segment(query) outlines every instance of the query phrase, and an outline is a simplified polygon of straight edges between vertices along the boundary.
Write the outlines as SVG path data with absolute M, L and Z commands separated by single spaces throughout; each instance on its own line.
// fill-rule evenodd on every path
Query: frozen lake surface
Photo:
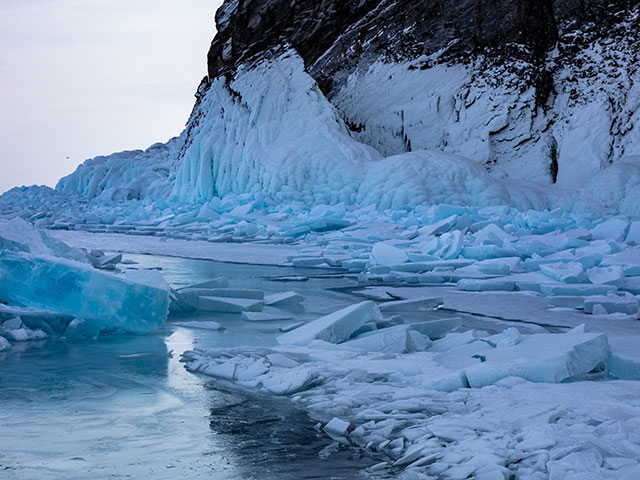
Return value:
M 289 400 L 240 391 L 188 373 L 179 361 L 182 352 L 194 348 L 251 345 L 273 345 L 282 322 L 254 323 L 241 320 L 239 315 L 201 314 L 172 316 L 162 329 L 152 334 L 123 336 L 97 341 L 71 341 L 53 340 L 20 343 L 11 351 L 0 354 L 0 461 L 0 477 L 15 479 L 157 478 L 262 479 L 334 478 L 339 479 L 364 478 L 362 469 L 377 462 L 351 447 L 332 452 L 330 439 L 317 431 L 305 412 L 294 407 Z M 221 276 L 227 277 L 237 286 L 260 288 L 272 293 L 293 287 L 307 298 L 301 318 L 311 318 L 351 303 L 353 296 L 324 289 L 352 283 L 339 277 L 315 278 L 302 282 L 273 281 L 274 277 L 323 273 L 316 269 L 312 270 L 217 263 L 208 261 L 138 255 L 128 255 L 138 263 L 137 268 L 160 267 L 168 282 L 177 287 Z M 225 326 L 224 331 L 176 327 L 175 321 L 214 319 Z

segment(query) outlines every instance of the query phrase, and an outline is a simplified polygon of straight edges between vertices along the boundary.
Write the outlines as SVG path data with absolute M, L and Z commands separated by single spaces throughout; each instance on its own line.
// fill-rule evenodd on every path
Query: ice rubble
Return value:
M 153 271 L 130 271 L 120 275 L 111 274 L 95 269 L 88 260 L 92 257 L 55 239 L 21 219 L 17 218 L 9 221 L 0 220 L 0 332 L 3 348 L 7 347 L 7 340 L 20 341 L 39 339 L 49 336 L 82 337 L 94 337 L 104 332 L 143 332 L 151 330 L 162 324 L 167 318 L 169 299 L 169 290 L 161 275 Z
M 575 390 L 577 395 L 591 395 L 589 381 L 548 386 L 542 390 L 529 382 L 557 382 L 587 374 L 605 363 L 613 375 L 617 372 L 627 375 L 624 350 L 617 348 L 613 354 L 604 334 L 585 333 L 582 327 L 563 334 L 523 335 L 513 328 L 494 335 L 472 330 L 450 334 L 435 342 L 421 333 L 421 325 L 409 323 L 376 330 L 348 339 L 350 333 L 370 319 L 372 307 L 359 304 L 293 330 L 293 338 L 304 338 L 303 346 L 287 344 L 274 347 L 186 351 L 182 358 L 188 369 L 251 388 L 279 395 L 289 395 L 308 409 L 313 417 L 325 422 L 325 432 L 339 441 L 350 441 L 386 459 L 386 465 L 412 469 L 434 475 L 459 471 L 464 478 L 509 478 L 509 473 L 523 475 L 541 471 L 541 464 L 567 469 L 567 462 L 554 463 L 554 459 L 599 455 L 612 464 L 576 466 L 578 472 L 597 471 L 601 478 L 616 478 L 637 465 L 637 460 L 615 465 L 616 457 L 634 458 L 638 445 L 618 446 L 621 438 L 630 439 L 619 423 L 611 426 L 597 443 L 581 442 L 579 438 L 593 438 L 593 430 L 601 421 L 591 424 L 577 417 L 599 409 L 562 398 Z M 307 331 L 324 332 L 340 321 L 342 326 L 340 335 L 327 335 L 322 342 Z M 616 396 L 624 393 L 618 385 L 604 388 Z M 640 404 L 627 406 L 636 418 L 640 418 Z M 545 392 L 562 401 L 550 401 Z M 569 434 L 564 430 L 569 424 L 573 433 Z M 510 416 L 503 415 L 508 404 Z M 589 402 L 598 403 L 592 395 Z M 452 329 L 460 323 L 450 323 Z

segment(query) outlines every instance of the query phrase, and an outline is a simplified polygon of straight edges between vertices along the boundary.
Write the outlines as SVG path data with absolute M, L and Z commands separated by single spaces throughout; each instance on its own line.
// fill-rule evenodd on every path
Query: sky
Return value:
M 194 103 L 194 94 L 201 79 L 206 73 L 206 53 L 215 33 L 214 13 L 223 0 L 0 0 L 0 193 L 19 185 L 43 184 L 54 187 L 59 178 L 70 173 L 86 159 L 123 150 L 145 148 L 159 141 L 165 142 L 182 131 Z

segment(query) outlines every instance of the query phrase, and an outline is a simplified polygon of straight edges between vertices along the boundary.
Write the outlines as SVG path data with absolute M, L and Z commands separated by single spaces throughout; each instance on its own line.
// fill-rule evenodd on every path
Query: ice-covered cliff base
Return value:
M 251 67 L 241 67 L 231 82 L 218 77 L 202 92 L 185 132 L 165 145 L 155 145 L 146 151 L 126 152 L 90 160 L 59 182 L 56 193 L 43 189 L 19 189 L 6 193 L 0 201 L 3 213 L 18 214 L 29 212 L 44 223 L 94 223 L 107 225 L 162 219 L 169 225 L 185 225 L 193 214 L 204 220 L 215 218 L 217 208 L 193 211 L 208 202 L 230 205 L 254 202 L 254 206 L 289 211 L 344 204 L 347 209 L 368 208 L 403 211 L 441 203 L 479 207 L 507 205 L 521 211 L 559 208 L 568 213 L 589 213 L 595 216 L 615 214 L 639 216 L 640 165 L 631 129 L 622 153 L 613 164 L 588 159 L 599 154 L 583 150 L 597 140 L 592 131 L 595 121 L 583 121 L 572 130 L 560 149 L 566 153 L 574 144 L 578 157 L 561 164 L 560 173 L 569 180 L 549 185 L 547 152 L 519 129 L 536 119 L 531 101 L 525 102 L 528 115 L 515 113 L 523 94 L 498 85 L 490 88 L 491 94 L 477 92 L 462 111 L 459 98 L 470 73 L 463 67 L 436 66 L 425 70 L 410 69 L 411 65 L 378 63 L 365 72 L 357 71 L 333 100 L 339 110 L 325 98 L 293 50 L 271 56 Z M 491 163 L 492 177 L 487 172 L 487 152 L 499 147 L 519 159 L 505 179 L 505 165 Z M 410 147 L 392 147 L 398 128 L 413 139 Z M 348 130 L 344 121 L 364 123 L 362 129 Z M 387 114 L 396 100 L 402 101 L 397 114 Z M 513 180 L 526 177 L 541 183 Z M 171 222 L 171 213 L 180 217 Z

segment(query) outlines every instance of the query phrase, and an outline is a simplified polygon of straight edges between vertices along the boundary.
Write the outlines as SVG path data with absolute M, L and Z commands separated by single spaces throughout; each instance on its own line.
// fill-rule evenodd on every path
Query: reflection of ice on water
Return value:
M 168 369 L 167 384 L 168 388 L 180 390 L 192 390 L 195 388 L 200 388 L 200 382 L 192 375 L 187 372 L 182 364 L 179 360 L 183 352 L 196 346 L 195 339 L 195 335 L 192 330 L 184 328 L 178 328 L 164 339 L 167 349 L 170 354 L 168 358 Z

